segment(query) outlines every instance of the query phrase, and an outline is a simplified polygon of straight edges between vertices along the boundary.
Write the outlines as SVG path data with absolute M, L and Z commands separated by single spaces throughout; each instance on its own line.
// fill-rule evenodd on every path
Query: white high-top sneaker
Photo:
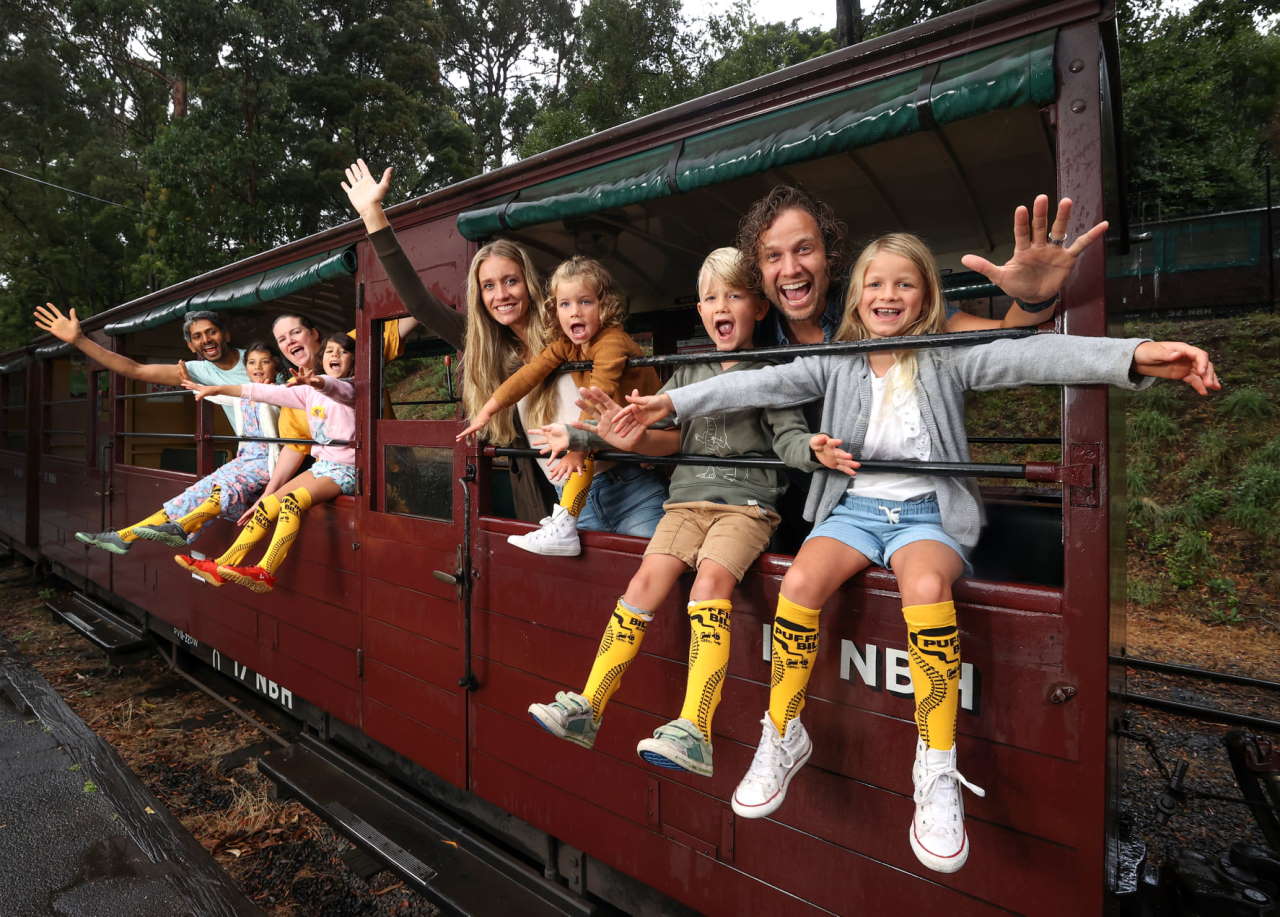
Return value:
M 965 829 L 961 785 L 980 796 L 985 796 L 985 791 L 964 778 L 957 769 L 956 749 L 938 750 L 927 747 L 923 740 L 918 740 L 913 773 L 915 812 L 909 834 L 912 851 L 924 866 L 939 872 L 950 873 L 958 871 L 966 862 L 970 849 Z
M 562 506 L 556 505 L 551 516 L 544 519 L 541 528 L 526 534 L 509 536 L 507 540 L 510 544 L 532 553 L 550 556 L 578 556 L 581 552 L 576 517 L 571 514 Z
M 790 782 L 812 753 L 812 743 L 800 720 L 792 718 L 783 737 L 779 735 L 767 712 L 762 720 L 763 726 L 762 736 L 748 771 L 734 792 L 731 803 L 734 812 L 745 818 L 758 818 L 770 815 L 783 803 Z

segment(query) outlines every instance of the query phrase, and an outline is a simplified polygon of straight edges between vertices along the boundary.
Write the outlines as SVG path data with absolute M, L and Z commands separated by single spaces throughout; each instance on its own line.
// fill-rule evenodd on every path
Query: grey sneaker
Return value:
M 562 691 L 556 693 L 556 699 L 549 704 L 532 703 L 527 710 L 540 726 L 552 734 L 589 749 L 593 746 L 600 725 L 594 718 L 592 709 L 587 699 L 576 693 Z
M 177 523 L 168 522 L 159 525 L 139 526 L 134 528 L 134 532 L 138 537 L 146 540 L 159 542 L 174 548 L 185 548 L 188 544 L 188 535 Z
M 637 746 L 637 752 L 647 763 L 670 769 L 682 769 L 702 776 L 711 777 L 713 772 L 712 748 L 695 724 L 681 717 L 655 729 L 652 738 L 642 739 Z
M 97 533 L 75 532 L 75 538 L 82 543 L 105 550 L 116 555 L 124 555 L 131 549 L 132 543 L 126 542 L 114 531 Z

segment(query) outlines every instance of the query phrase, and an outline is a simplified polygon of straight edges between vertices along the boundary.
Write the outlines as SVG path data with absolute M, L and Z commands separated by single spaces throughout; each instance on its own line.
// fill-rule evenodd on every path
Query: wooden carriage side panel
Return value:
M 12 450 L 0 450 L 0 534 L 18 545 L 24 543 L 26 535 L 27 490 L 26 467 L 26 457 L 23 452 Z

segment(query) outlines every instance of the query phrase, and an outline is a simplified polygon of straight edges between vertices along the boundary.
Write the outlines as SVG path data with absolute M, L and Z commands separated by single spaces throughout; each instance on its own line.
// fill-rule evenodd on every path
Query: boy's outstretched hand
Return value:
M 850 453 L 838 448 L 842 444 L 842 440 L 833 438 L 823 433 L 817 433 L 810 439 L 810 447 L 816 459 L 824 466 L 832 470 L 844 473 L 851 477 L 855 476 L 860 463 L 856 461 Z
M 579 388 L 578 406 L 597 415 L 599 421 L 594 425 L 581 421 L 571 423 L 575 428 L 593 432 L 617 449 L 628 452 L 634 452 L 640 441 L 645 436 L 646 427 L 628 420 L 627 409 L 619 405 L 606 393 L 598 387 Z M 626 430 L 625 435 L 619 430 L 620 419 Z
M 34 312 L 35 324 L 39 329 L 50 334 L 66 343 L 74 343 L 81 335 L 81 327 L 74 308 L 70 308 L 67 315 L 62 314 L 58 307 L 51 303 L 47 303 L 43 306 L 36 308 Z
M 637 389 L 625 397 L 629 403 L 627 407 L 618 412 L 613 425 L 614 432 L 623 437 L 630 435 L 636 426 L 643 430 L 675 412 L 674 405 L 669 395 L 664 394 L 648 396 L 640 396 Z
M 1222 387 L 1207 353 L 1198 347 L 1182 342 L 1159 342 L 1147 341 L 1138 346 L 1133 357 L 1134 371 L 1143 375 L 1184 381 L 1202 396 Z

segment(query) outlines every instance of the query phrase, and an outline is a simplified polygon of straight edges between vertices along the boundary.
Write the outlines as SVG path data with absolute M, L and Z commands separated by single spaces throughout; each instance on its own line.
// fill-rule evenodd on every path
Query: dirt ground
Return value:
M 29 565 L 0 563 L 0 628 L 88 725 L 117 749 L 123 759 L 265 913 L 274 917 L 353 917 L 357 915 L 436 915 L 436 909 L 409 889 L 391 872 L 380 872 L 363 881 L 340 860 L 351 846 L 299 803 L 272 801 L 269 780 L 257 772 L 255 754 L 271 744 L 267 736 L 169 670 L 157 655 L 120 667 L 107 666 L 103 655 L 62 623 L 54 623 L 43 605 L 54 587 L 32 585 Z

